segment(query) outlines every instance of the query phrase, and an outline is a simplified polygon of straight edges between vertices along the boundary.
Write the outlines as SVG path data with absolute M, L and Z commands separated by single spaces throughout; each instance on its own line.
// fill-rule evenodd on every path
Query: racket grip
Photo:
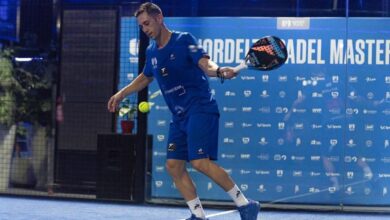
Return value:
M 237 66 L 233 68 L 233 70 L 236 74 L 237 73 L 244 69 L 248 68 L 247 63 L 246 65 L 245 61 L 242 62 Z

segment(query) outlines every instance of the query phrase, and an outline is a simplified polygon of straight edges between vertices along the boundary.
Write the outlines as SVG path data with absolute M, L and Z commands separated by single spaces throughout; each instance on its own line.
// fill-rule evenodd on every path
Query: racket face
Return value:
M 270 70 L 275 69 L 279 67 L 285 63 L 287 59 L 287 50 L 285 44 L 278 38 L 274 36 L 268 36 L 258 40 L 256 43 L 254 43 L 248 52 L 245 61 L 249 67 L 256 68 L 260 70 Z

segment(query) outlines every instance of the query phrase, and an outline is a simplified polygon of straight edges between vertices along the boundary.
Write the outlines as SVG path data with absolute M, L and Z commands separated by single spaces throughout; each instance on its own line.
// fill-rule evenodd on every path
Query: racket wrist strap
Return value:
M 219 66 L 216 71 L 216 75 L 219 79 L 220 77 L 221 83 L 221 84 L 224 83 L 225 78 L 223 74 L 221 73 L 220 68 Z

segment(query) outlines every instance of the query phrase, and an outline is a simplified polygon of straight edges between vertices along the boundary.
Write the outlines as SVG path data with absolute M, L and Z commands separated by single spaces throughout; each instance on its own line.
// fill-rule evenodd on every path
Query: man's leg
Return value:
M 228 191 L 233 188 L 235 184 L 230 177 L 227 172 L 215 163 L 207 158 L 203 158 L 203 159 L 192 160 L 191 163 L 194 168 L 200 172 L 201 172 L 206 175 L 210 178 L 227 192 Z
M 260 203 L 253 201 L 248 201 L 241 191 L 233 181 L 230 177 L 227 172 L 215 163 L 207 158 L 202 159 L 192 160 L 191 163 L 194 168 L 200 172 L 206 175 L 225 190 L 233 200 L 237 206 L 242 220 L 253 220 L 257 219 L 257 217 L 260 207 Z
M 190 209 L 192 214 L 199 218 L 204 219 L 205 217 L 205 213 L 196 192 L 196 189 L 191 178 L 190 177 L 186 169 L 186 161 L 173 159 L 168 159 L 166 163 L 166 167 L 168 172 L 172 178 L 174 182 L 176 187 L 181 193 Z
M 172 178 L 174 182 L 176 187 L 180 192 L 186 201 L 188 201 L 192 200 L 197 197 L 196 190 L 192 180 L 189 175 L 186 169 L 186 161 L 182 160 L 170 159 L 168 159 L 166 163 L 166 167 L 168 172 Z

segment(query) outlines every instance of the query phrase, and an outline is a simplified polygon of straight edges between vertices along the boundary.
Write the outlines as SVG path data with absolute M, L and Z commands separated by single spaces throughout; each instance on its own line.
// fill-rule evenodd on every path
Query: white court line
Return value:
M 209 218 L 219 216 L 228 214 L 233 213 L 239 211 L 237 210 L 229 210 L 227 211 L 221 212 L 213 214 L 207 215 L 206 218 Z M 184 219 L 178 219 L 181 220 L 186 220 Z
M 226 211 L 213 214 L 207 215 L 206 218 L 216 217 L 217 216 L 224 215 L 236 212 L 239 210 L 228 210 L 230 211 Z
M 302 197 L 309 195 L 317 194 L 328 190 L 328 187 L 317 192 L 311 193 L 307 193 L 294 196 L 292 196 L 284 198 L 267 203 L 268 204 L 272 204 L 287 200 Z M 206 218 L 209 218 L 224 215 L 236 212 L 238 212 L 238 210 L 230 210 L 226 211 L 213 214 L 207 215 Z M 346 185 L 342 185 L 340 188 L 340 190 L 345 187 L 351 186 L 366 182 L 373 180 L 371 178 L 370 180 L 366 180 L 358 181 L 354 183 L 351 183 Z M 179 219 L 182 220 L 186 220 L 184 219 Z

